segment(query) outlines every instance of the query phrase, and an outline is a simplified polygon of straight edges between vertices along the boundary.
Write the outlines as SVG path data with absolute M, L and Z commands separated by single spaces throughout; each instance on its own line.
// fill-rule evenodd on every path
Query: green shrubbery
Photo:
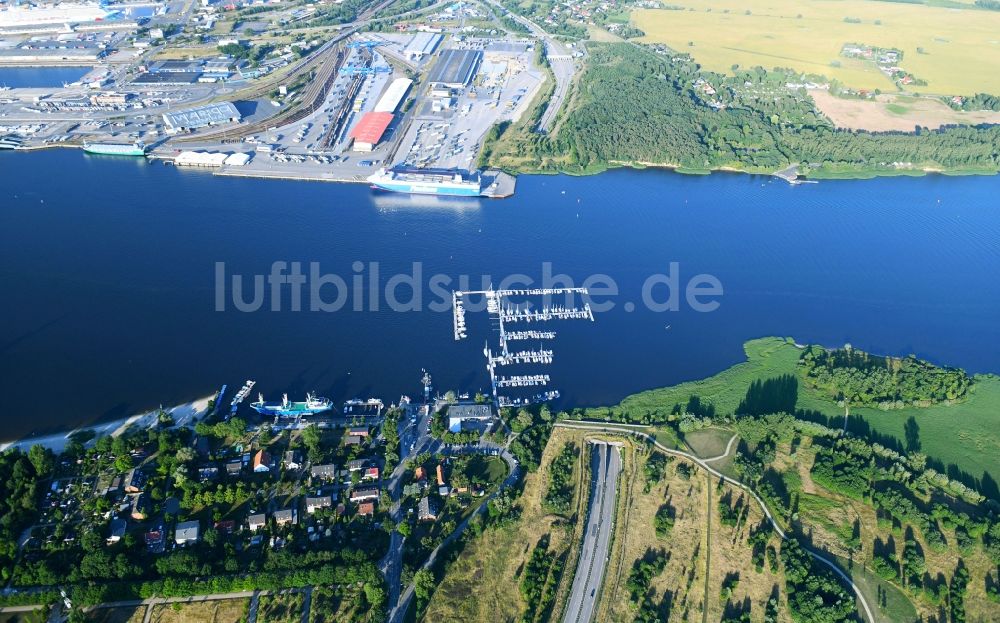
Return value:
M 579 452 L 575 443 L 567 442 L 561 451 L 553 460 L 549 468 L 549 478 L 548 487 L 544 495 L 543 504 L 553 512 L 565 514 L 569 512 L 573 496 L 573 470 Z
M 801 360 L 807 382 L 820 391 L 837 400 L 853 405 L 877 407 L 885 409 L 898 408 L 908 405 L 928 406 L 935 403 L 961 400 L 967 397 L 972 380 L 962 369 L 938 367 L 912 356 L 903 358 L 876 356 L 849 348 L 830 350 L 809 346 L 803 354 Z

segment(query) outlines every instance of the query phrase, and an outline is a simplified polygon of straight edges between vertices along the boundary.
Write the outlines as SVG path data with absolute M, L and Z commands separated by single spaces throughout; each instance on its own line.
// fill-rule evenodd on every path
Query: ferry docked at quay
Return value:
M 483 172 L 478 171 L 468 172 L 452 169 L 427 169 L 404 167 L 383 168 L 366 179 L 373 189 L 399 193 L 457 197 L 482 197 L 497 198 L 506 197 L 513 193 L 514 181 L 513 177 L 499 171 Z
M 93 143 L 87 142 L 83 143 L 83 148 L 85 152 L 93 154 L 104 155 L 113 155 L 138 157 L 145 156 L 147 152 L 147 146 L 139 141 L 131 143 L 113 143 L 97 142 Z

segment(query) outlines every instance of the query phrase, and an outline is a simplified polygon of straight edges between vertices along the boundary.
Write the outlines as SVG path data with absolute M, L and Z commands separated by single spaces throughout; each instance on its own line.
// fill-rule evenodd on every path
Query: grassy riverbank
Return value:
M 996 432 L 1000 419 L 1000 377 L 993 375 L 975 376 L 969 397 L 956 405 L 937 404 L 925 407 L 907 406 L 899 409 L 851 408 L 847 428 L 852 432 L 888 444 L 904 446 L 908 443 L 906 431 L 908 425 L 915 428 L 920 451 L 952 473 L 963 472 L 972 479 L 982 480 L 985 473 L 1000 482 L 1000 435 Z M 703 404 L 711 404 L 718 414 L 734 413 L 752 382 L 787 375 L 800 376 L 799 361 L 802 351 L 792 340 L 771 337 L 746 342 L 747 360 L 708 378 L 642 392 L 626 398 L 617 407 L 589 409 L 586 416 L 600 419 L 611 417 L 633 420 L 645 417 L 666 418 L 677 404 L 685 405 L 693 394 L 698 396 Z M 795 409 L 818 412 L 834 424 L 843 422 L 845 409 L 837 403 L 800 382 Z

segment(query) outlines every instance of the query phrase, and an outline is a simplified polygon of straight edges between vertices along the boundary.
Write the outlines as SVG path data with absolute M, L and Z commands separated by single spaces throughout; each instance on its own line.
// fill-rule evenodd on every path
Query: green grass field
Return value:
M 946 465 L 952 464 L 978 479 L 987 473 L 1000 482 L 1000 377 L 992 375 L 979 375 L 969 400 L 954 406 L 937 405 L 925 408 L 910 407 L 888 411 L 866 408 L 851 408 L 851 414 L 859 416 L 876 434 L 892 437 L 901 443 L 905 442 L 904 425 L 911 416 L 917 422 L 922 453 Z M 652 412 L 666 414 L 678 403 L 685 404 L 691 395 L 698 395 L 702 401 L 711 403 L 719 414 L 733 413 L 752 381 L 798 373 L 797 364 L 801 351 L 792 341 L 780 338 L 762 338 L 745 343 L 747 360 L 708 378 L 644 392 L 628 397 L 622 401 L 620 407 L 633 413 Z M 841 418 L 844 413 L 843 407 L 800 384 L 796 408 L 818 411 L 828 417 Z
M 733 435 L 733 431 L 717 428 L 707 428 L 686 434 L 683 439 L 699 458 L 712 458 L 722 455 L 726 450 L 727 444 Z
M 970 95 L 979 92 L 1000 93 L 1000 12 L 897 2 L 858 0 L 743 0 L 678 0 L 669 4 L 690 10 L 641 9 L 633 13 L 633 22 L 648 35 L 640 41 L 665 43 L 679 51 L 691 53 L 706 69 L 729 73 L 732 65 L 792 68 L 837 79 L 854 88 L 895 90 L 894 84 L 871 63 L 839 56 L 845 42 L 897 48 L 905 53 L 900 66 L 928 83 L 926 87 L 907 87 L 917 92 Z M 847 17 L 861 23 L 847 23 Z
M 996 480 L 1000 480 L 1000 394 L 1000 378 L 993 376 L 978 376 L 972 395 L 965 403 L 953 406 L 936 405 L 928 408 L 908 408 L 890 411 L 882 411 L 875 409 L 852 409 L 852 414 L 862 415 L 865 421 L 879 434 L 904 439 L 904 424 L 912 416 L 919 427 L 919 438 L 922 452 L 946 464 L 953 463 L 963 470 L 978 478 L 987 472 Z
M 763 338 L 747 342 L 744 347 L 748 360 L 735 365 L 711 377 L 664 388 L 653 389 L 627 397 L 621 403 L 622 407 L 636 412 L 670 410 L 675 403 L 685 404 L 691 395 L 698 395 L 702 400 L 712 403 L 719 413 L 732 413 L 744 397 L 748 386 L 753 380 L 773 377 L 795 371 L 801 351 L 790 342 L 781 338 Z

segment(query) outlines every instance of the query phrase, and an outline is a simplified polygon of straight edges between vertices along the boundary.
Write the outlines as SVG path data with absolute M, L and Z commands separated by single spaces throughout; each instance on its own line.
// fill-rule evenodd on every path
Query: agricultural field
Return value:
M 1000 124 L 1000 111 L 955 111 L 937 98 L 884 94 L 878 96 L 873 100 L 851 99 L 837 97 L 824 90 L 815 89 L 810 92 L 818 110 L 831 120 L 835 126 L 854 130 L 911 132 L 917 126 L 933 129 L 946 125 L 970 125 L 991 123 Z
M 248 612 L 250 599 L 246 598 L 240 599 L 227 599 L 182 603 L 162 604 L 154 606 L 150 619 L 150 623 L 240 623 L 245 620 Z
M 485 530 L 468 544 L 458 558 L 448 566 L 444 577 L 432 597 L 422 620 L 436 622 L 483 621 L 512 622 L 521 621 L 528 606 L 520 588 L 527 563 L 535 547 L 547 537 L 549 553 L 553 559 L 575 560 L 573 553 L 581 537 L 583 526 L 577 519 L 585 510 L 586 495 L 581 495 L 581 482 L 588 477 L 586 452 L 579 452 L 574 472 L 571 511 L 565 514 L 552 513 L 544 507 L 543 500 L 549 479 L 549 466 L 568 441 L 583 448 L 585 432 L 555 428 L 543 454 L 539 470 L 525 477 L 524 490 L 517 503 L 520 508 L 520 517 L 511 524 Z M 567 561 L 559 584 L 553 612 L 558 612 L 571 584 L 572 565 Z
M 873 437 L 885 436 L 901 444 L 906 443 L 906 422 L 912 418 L 915 423 L 920 451 L 945 467 L 951 466 L 979 480 L 987 473 L 994 481 L 1000 481 L 1000 436 L 997 432 L 1000 415 L 1000 376 L 979 374 L 975 379 L 971 394 L 964 402 L 952 405 L 939 404 L 928 407 L 907 407 L 889 410 L 850 407 L 849 431 Z M 762 338 L 745 343 L 747 360 L 708 378 L 644 392 L 628 397 L 615 409 L 632 414 L 653 413 L 668 414 L 676 404 L 685 405 L 692 395 L 698 395 L 703 403 L 710 403 L 718 414 L 733 413 L 753 380 L 773 378 L 786 374 L 799 375 L 798 363 L 802 350 L 791 341 L 779 338 Z M 829 418 L 844 418 L 844 408 L 800 382 L 796 408 L 816 411 Z M 608 409 L 590 409 L 586 416 L 601 419 L 609 416 Z
M 790 67 L 803 72 L 827 76 L 855 89 L 895 91 L 894 83 L 869 62 L 840 56 L 842 45 L 852 43 L 896 48 L 904 52 L 900 66 L 928 84 L 911 88 L 916 92 L 950 95 L 970 95 L 981 92 L 1000 94 L 1000 12 L 961 7 L 959 3 L 946 7 L 901 2 L 800 0 L 678 0 L 667 3 L 685 10 L 641 9 L 633 13 L 632 22 L 647 34 L 641 42 L 667 44 L 676 50 L 689 53 L 707 69 L 723 73 L 730 72 L 732 66 Z

